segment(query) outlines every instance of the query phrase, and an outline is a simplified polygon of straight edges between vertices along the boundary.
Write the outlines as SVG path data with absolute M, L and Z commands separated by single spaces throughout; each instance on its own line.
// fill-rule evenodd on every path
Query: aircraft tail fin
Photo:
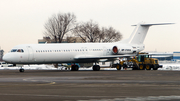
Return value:
M 140 23 L 136 25 L 132 25 L 132 26 L 136 26 L 136 27 L 130 37 L 130 38 L 125 41 L 126 42 L 133 44 L 143 44 L 145 38 L 147 33 L 150 26 L 157 25 L 162 25 L 175 24 L 173 23 L 164 23 L 150 24 Z

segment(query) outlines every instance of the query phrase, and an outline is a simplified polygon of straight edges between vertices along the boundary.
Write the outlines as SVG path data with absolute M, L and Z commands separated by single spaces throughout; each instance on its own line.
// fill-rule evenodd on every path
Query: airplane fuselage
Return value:
M 97 62 L 101 60 L 102 59 L 97 59 L 98 58 L 97 57 L 117 55 L 131 54 L 137 52 L 138 52 L 144 49 L 144 45 L 135 45 L 121 44 L 118 42 L 114 43 L 71 43 L 43 44 L 29 44 L 19 45 L 12 48 L 11 52 L 8 53 L 4 59 L 9 61 L 5 61 L 14 64 L 37 64 L 56 63 L 65 63 L 69 62 L 73 63 L 78 62 L 76 63 L 84 62 L 88 63 L 89 62 Z M 79 57 L 88 58 L 93 57 L 87 61 L 86 59 L 78 59 Z M 113 47 L 116 47 L 116 51 L 115 48 L 113 51 Z M 95 57 L 97 58 L 95 59 L 92 58 Z M 8 56 L 9 54 L 9 58 Z

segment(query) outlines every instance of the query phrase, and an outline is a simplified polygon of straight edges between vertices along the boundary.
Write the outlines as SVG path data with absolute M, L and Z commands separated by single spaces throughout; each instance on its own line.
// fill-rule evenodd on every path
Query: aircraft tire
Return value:
M 93 71 L 99 71 L 100 70 L 100 66 L 98 65 L 94 65 L 93 67 Z
M 24 72 L 24 69 L 22 68 L 18 70 L 20 71 L 18 72 Z
M 71 70 L 72 71 L 78 71 L 79 69 L 78 65 L 72 65 Z
M 75 71 L 78 71 L 79 69 L 78 65 L 75 65 Z

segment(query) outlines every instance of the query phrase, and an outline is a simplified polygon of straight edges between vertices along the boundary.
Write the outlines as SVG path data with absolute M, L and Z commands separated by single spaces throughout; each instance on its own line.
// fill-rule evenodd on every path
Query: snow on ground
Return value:
M 24 65 L 23 68 L 26 70 L 66 70 L 66 67 L 61 66 L 61 67 L 56 68 L 52 65 L 48 65 L 42 64 L 44 65 Z M 169 63 L 163 62 L 165 63 L 161 63 L 159 64 L 164 66 L 163 67 L 158 69 L 159 70 L 171 70 L 180 71 L 180 63 Z M 21 67 L 0 67 L 0 70 L 19 70 Z M 101 70 L 116 70 L 116 68 L 101 68 Z M 79 70 L 92 70 L 92 67 L 88 68 L 79 68 Z M 130 70 L 132 69 L 128 69 L 126 70 Z M 123 70 L 123 69 L 124 68 L 120 69 Z
M 161 63 L 159 64 L 164 66 L 163 67 L 158 69 L 159 70 L 173 70 L 180 71 L 180 63 Z

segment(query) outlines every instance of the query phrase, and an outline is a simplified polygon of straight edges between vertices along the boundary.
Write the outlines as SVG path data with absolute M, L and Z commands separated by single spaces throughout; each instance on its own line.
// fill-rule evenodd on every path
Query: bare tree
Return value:
M 89 22 L 83 23 L 79 25 L 77 25 L 73 32 L 74 32 L 75 35 L 81 37 L 84 42 L 97 42 L 99 36 L 99 32 L 100 32 L 98 24 L 93 22 L 91 19 Z
M 100 29 L 97 23 L 95 23 L 91 20 L 88 22 L 77 25 L 73 32 L 74 32 L 75 35 L 81 37 L 84 42 L 112 42 L 119 41 L 122 37 L 121 33 L 118 31 L 117 31 L 112 27 L 107 28 L 103 27 Z
M 101 37 L 102 36 L 104 37 L 100 38 L 102 42 L 113 42 L 120 41 L 122 38 L 122 36 L 120 32 L 115 30 L 113 27 L 108 27 L 110 28 L 102 28 L 101 33 L 102 33 Z
M 45 28 L 45 33 L 44 31 L 45 36 L 48 36 L 55 40 L 55 42 L 60 43 L 61 43 L 63 38 L 65 34 L 72 30 L 74 25 L 76 21 L 76 16 L 73 14 L 69 13 L 65 13 L 63 14 L 59 13 L 56 15 L 54 15 L 50 18 L 48 20 L 45 24 L 44 26 Z

